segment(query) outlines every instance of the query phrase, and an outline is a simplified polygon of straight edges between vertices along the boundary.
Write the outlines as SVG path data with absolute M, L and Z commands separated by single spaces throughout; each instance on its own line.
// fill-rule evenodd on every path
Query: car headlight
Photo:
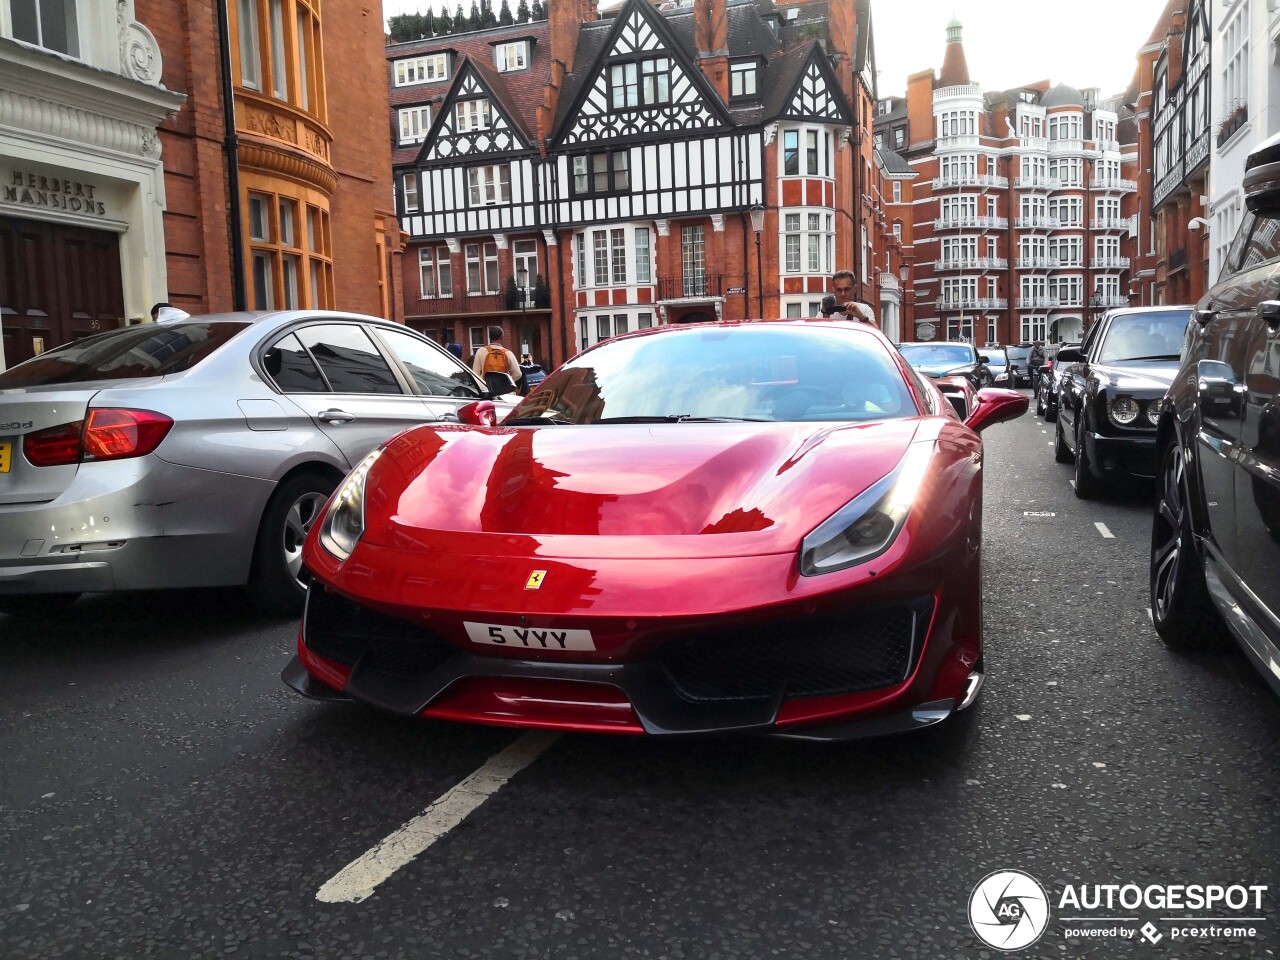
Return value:
M 1148 422 L 1153 426 L 1158 425 L 1160 414 L 1160 400 L 1155 400 L 1150 402 L 1147 406 L 1146 414 Z
M 1141 411 L 1141 407 L 1137 401 L 1129 397 L 1119 397 L 1111 400 L 1109 406 L 1109 414 L 1112 421 L 1121 426 L 1128 426 L 1136 421 Z
M 840 509 L 805 538 L 801 545 L 800 569 L 803 575 L 812 576 L 834 572 L 868 561 L 884 553 L 900 533 L 932 460 L 935 444 L 930 441 L 912 444 L 894 470 Z
M 321 528 L 319 541 L 328 552 L 340 560 L 349 558 L 364 531 L 365 522 L 364 505 L 365 483 L 369 471 L 382 452 L 381 446 L 366 456 L 348 475 L 339 487 Z

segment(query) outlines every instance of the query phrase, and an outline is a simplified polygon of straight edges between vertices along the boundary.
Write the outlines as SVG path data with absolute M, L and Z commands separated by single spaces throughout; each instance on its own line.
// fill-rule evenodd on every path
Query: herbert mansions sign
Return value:
M 4 201 L 34 208 L 42 208 L 98 216 L 106 216 L 105 203 L 95 197 L 96 185 L 71 179 L 39 175 L 15 170 L 3 185 L 0 197 Z

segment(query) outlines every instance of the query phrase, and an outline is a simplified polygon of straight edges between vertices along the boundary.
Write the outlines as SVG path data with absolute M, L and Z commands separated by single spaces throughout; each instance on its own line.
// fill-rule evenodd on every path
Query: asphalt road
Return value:
M 1054 911 L 1044 938 L 1015 957 L 1254 957 L 1280 950 L 1278 703 L 1239 653 L 1187 656 L 1165 651 L 1148 623 L 1146 577 L 1150 493 L 1138 489 L 1100 503 L 1077 502 L 1040 422 L 1030 416 L 987 433 L 985 540 L 987 687 L 972 726 L 870 742 L 824 746 L 739 740 L 667 741 L 564 735 L 460 823 L 358 903 L 323 903 L 316 895 L 332 876 L 522 737 L 511 731 L 421 722 L 299 699 L 277 679 L 294 646 L 294 624 L 258 618 L 235 592 L 84 598 L 51 623 L 0 622 L 4 696 L 0 704 L 0 958 L 439 957 L 850 958 L 994 957 L 969 928 L 968 897 L 984 875 L 1009 867 L 1031 873 L 1049 892 Z M 1268 884 L 1252 938 L 1174 941 L 1167 918 L 1207 911 L 1090 911 L 1155 921 L 1159 943 L 1073 937 L 1056 900 L 1067 884 Z

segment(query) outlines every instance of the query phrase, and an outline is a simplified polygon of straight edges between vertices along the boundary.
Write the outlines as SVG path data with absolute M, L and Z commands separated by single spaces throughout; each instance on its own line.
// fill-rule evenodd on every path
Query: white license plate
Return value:
M 463 622 L 470 639 L 474 642 L 513 648 L 526 648 L 538 650 L 568 650 L 591 651 L 596 649 L 590 631 L 586 630 L 537 628 L 469 622 Z

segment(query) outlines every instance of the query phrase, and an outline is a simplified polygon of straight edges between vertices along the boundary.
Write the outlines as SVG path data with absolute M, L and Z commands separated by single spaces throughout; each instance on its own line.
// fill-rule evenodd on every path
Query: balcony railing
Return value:
M 1054 140 L 1050 140 L 1048 146 L 1048 151 L 1051 155 L 1058 154 L 1078 154 L 1084 152 L 1084 141 L 1081 139 L 1058 139 Z
M 1004 229 L 1008 227 L 1008 218 L 970 215 L 942 217 L 935 221 L 935 229 L 957 229 L 964 228 L 987 229 Z
M 1019 141 L 1021 149 L 1043 152 L 1048 151 L 1049 142 L 1047 138 L 1043 137 L 1020 136 Z
M 1091 223 L 1091 229 L 1105 231 L 1115 230 L 1128 231 L 1130 224 L 1128 219 L 1122 218 L 1105 217 L 1093 219 Z
M 456 292 L 453 296 L 420 299 L 414 312 L 419 315 L 474 314 L 499 313 L 509 309 L 506 294 L 482 294 L 474 295 L 463 292 Z
M 985 174 L 962 173 L 945 175 L 934 179 L 932 185 L 934 190 L 962 187 L 977 187 L 1003 189 L 1009 187 L 1009 181 L 1007 177 Z
M 937 88 L 933 93 L 934 101 L 956 97 L 982 97 L 982 90 L 979 84 L 963 84 L 961 85 L 953 85 Z
M 1108 152 L 1120 152 L 1121 146 L 1117 140 L 1098 140 L 1094 142 L 1096 147 L 1099 151 Z
M 1017 269 L 1055 269 L 1062 265 L 1059 258 L 1039 257 L 1025 257 L 1017 259 Z
M 1091 185 L 1092 189 L 1099 190 L 1114 190 L 1128 192 L 1137 191 L 1138 185 L 1135 180 L 1111 177 L 1100 177 L 1092 180 Z
M 1111 270 L 1116 269 L 1125 270 L 1131 268 L 1131 261 L 1130 257 L 1111 256 L 1113 257 L 1096 257 L 1091 259 L 1091 269 L 1098 270 Z
M 1008 266 L 1008 260 L 1003 258 L 953 258 L 934 261 L 934 270 L 973 270 L 977 271 L 992 270 L 1006 270 Z
M 1062 227 L 1061 221 L 1057 218 L 1044 215 L 1031 215 L 1017 217 L 1017 227 L 1021 229 L 1054 229 Z
M 722 277 L 718 275 L 702 275 L 697 274 L 681 277 L 659 277 L 657 284 L 659 301 L 671 301 L 685 299 L 714 299 L 722 296 Z
M 1018 189 L 1028 189 L 1049 191 L 1062 189 L 1062 181 L 1058 178 L 1052 178 L 1045 176 L 1032 175 L 1019 177 L 1015 184 Z
M 1129 298 L 1125 296 L 1117 294 L 1096 294 L 1090 297 L 1090 305 L 1093 307 L 1105 308 L 1124 307 L 1129 305 Z
M 1050 309 L 1081 309 L 1084 305 L 1084 299 L 1083 294 L 1077 295 L 1058 296 L 1056 304 Z
M 947 298 L 936 299 L 935 304 L 936 309 L 952 311 L 965 310 L 998 310 L 1007 309 L 1008 305 L 1007 299 L 1001 298 L 979 298 L 975 297 Z
M 980 140 L 978 135 L 973 134 L 937 138 L 935 151 L 960 149 L 973 150 L 980 148 Z
M 1026 310 L 1029 309 L 1049 309 L 1056 308 L 1059 304 L 1058 298 L 1045 296 L 1035 296 L 1019 298 L 1017 302 L 1018 309 Z

